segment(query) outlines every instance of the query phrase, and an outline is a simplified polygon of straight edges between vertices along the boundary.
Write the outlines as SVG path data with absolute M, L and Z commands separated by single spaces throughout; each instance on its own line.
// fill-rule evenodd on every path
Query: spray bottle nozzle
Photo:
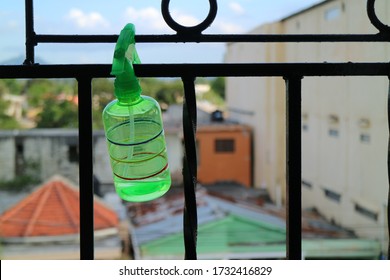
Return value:
M 135 74 L 133 64 L 139 64 L 140 62 L 135 46 L 135 26 L 132 24 L 127 24 L 121 31 L 116 44 L 115 49 L 112 66 L 111 75 L 116 75 L 115 86 L 115 94 L 118 98 L 122 97 L 126 93 L 141 93 L 141 88 L 138 79 Z

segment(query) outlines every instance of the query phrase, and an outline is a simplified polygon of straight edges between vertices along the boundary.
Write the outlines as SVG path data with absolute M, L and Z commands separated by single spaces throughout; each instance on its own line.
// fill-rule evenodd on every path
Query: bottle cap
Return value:
M 111 74 L 116 76 L 115 83 L 114 82 L 115 90 L 115 94 L 118 99 L 128 98 L 135 94 L 140 94 L 142 90 L 140 86 L 139 81 L 134 72 L 133 64 L 137 64 L 141 63 L 136 50 L 135 45 L 135 26 L 132 24 L 127 24 L 121 31 L 116 44 L 113 59 Z

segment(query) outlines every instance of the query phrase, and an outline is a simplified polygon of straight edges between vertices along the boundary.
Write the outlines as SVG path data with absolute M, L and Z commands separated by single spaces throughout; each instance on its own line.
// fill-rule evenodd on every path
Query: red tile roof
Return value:
M 79 219 L 80 215 L 79 206 L 79 191 L 69 182 L 60 176 L 56 176 L 45 183 L 24 199 L 3 213 L 0 217 L 0 236 L 4 238 L 19 237 L 61 236 L 66 235 L 78 234 L 80 224 Z M 95 197 L 94 206 L 94 229 L 98 230 L 117 227 L 118 223 L 118 218 L 115 212 L 103 204 Z

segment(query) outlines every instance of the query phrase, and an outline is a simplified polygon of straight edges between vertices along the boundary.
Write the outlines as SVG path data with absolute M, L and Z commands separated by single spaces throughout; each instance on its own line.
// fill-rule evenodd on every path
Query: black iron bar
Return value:
M 186 36 L 165 34 L 157 35 L 136 35 L 135 39 L 137 43 L 230 43 L 234 42 L 251 43 L 285 43 L 292 42 L 319 43 L 328 42 L 332 43 L 343 42 L 390 42 L 390 36 L 385 33 L 380 33 L 378 34 L 324 34 L 320 35 L 304 34 L 273 34 L 242 34 L 244 35 L 228 34 L 221 35 L 215 34 L 192 35 Z M 118 35 L 48 35 L 41 34 L 34 37 L 37 43 L 116 43 Z
M 34 25 L 33 4 L 33 0 L 25 0 L 25 26 L 26 42 L 25 40 L 26 48 L 26 58 L 24 62 L 25 65 L 30 65 L 34 64 L 35 60 L 35 54 L 34 49 L 36 44 L 35 43 L 34 38 L 35 40 Z
M 94 210 L 93 201 L 94 197 L 93 184 L 93 142 L 92 119 L 92 110 L 91 77 L 77 77 L 78 85 L 79 109 L 78 111 L 79 125 L 79 183 L 80 195 L 79 199 L 80 209 L 80 259 L 85 260 L 94 260 Z
M 286 238 L 287 250 L 287 259 L 292 260 L 300 260 L 302 257 L 302 231 L 301 210 L 302 206 L 301 189 L 301 161 L 301 91 L 302 77 L 285 77 L 286 83 L 286 145 L 287 143 L 286 152 L 286 222 L 287 234 Z
M 234 64 L 140 64 L 134 65 L 135 70 L 137 77 L 180 77 L 184 74 L 189 76 L 198 77 L 282 77 L 295 74 L 301 76 L 387 76 L 390 71 L 390 63 L 303 63 L 245 64 L 240 63 Z M 95 78 L 110 77 L 111 65 L 107 64 L 80 65 L 42 65 L 26 66 L 22 65 L 14 66 L 0 66 L 0 78 L 72 78 L 76 77 L 81 73 L 88 73 Z
M 388 173 L 389 189 L 388 197 L 387 210 L 387 215 L 388 233 L 389 242 L 388 245 L 388 258 L 390 261 L 390 135 L 389 137 L 388 155 L 387 164 Z M 390 83 L 389 83 L 388 100 L 388 121 L 389 133 L 390 131 Z M 389 77 L 389 82 L 390 82 L 390 75 Z
M 183 107 L 183 131 L 185 151 L 183 166 L 184 194 L 185 203 L 183 221 L 183 228 L 185 252 L 185 260 L 197 260 L 197 254 L 196 248 L 197 240 L 197 229 L 198 225 L 197 218 L 196 191 L 197 180 L 196 137 L 197 113 L 194 77 L 188 76 L 182 78 L 184 87 L 184 98 L 185 96 Z
M 390 31 L 390 27 L 382 22 L 381 22 L 377 16 L 375 9 L 375 1 L 377 0 L 367 0 L 367 13 L 369 18 L 371 22 L 380 32 L 385 34 L 385 33 L 389 34 Z

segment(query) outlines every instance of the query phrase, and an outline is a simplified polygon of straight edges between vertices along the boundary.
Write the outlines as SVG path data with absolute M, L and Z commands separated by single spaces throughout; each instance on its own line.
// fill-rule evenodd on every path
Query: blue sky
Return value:
M 35 30 L 37 34 L 118 34 L 126 23 L 131 22 L 135 24 L 138 34 L 169 34 L 173 33 L 163 20 L 160 11 L 161 0 L 84 0 L 80 1 L 70 0 L 63 1 L 43 0 L 34 0 Z M 216 20 L 205 33 L 245 33 L 259 25 L 280 19 L 302 9 L 323 1 L 321 0 L 218 0 L 218 12 Z M 182 62 L 222 62 L 224 51 L 224 44 L 209 44 L 202 46 L 195 44 L 164 45 L 148 44 L 138 44 L 137 49 L 143 63 Z M 0 5 L 0 62 L 24 55 L 24 0 L 1 0 Z M 48 63 L 111 63 L 114 44 L 90 44 L 86 45 L 72 44 L 40 44 L 36 49 L 36 55 Z M 171 0 L 170 10 L 174 19 L 184 25 L 195 25 L 203 20 L 208 12 L 209 5 L 207 0 Z

